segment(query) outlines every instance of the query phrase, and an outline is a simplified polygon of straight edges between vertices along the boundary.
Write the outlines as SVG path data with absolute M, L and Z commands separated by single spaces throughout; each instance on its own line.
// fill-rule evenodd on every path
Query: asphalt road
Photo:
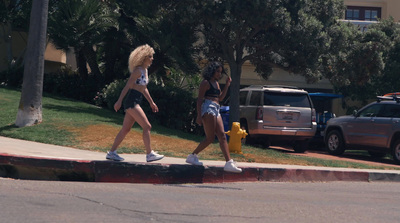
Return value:
M 0 178 L 0 216 L 1 222 L 87 222 L 235 222 L 322 222 L 326 223 L 333 222 L 398 222 L 400 218 L 400 190 L 399 183 L 370 183 L 348 182 L 312 183 L 278 183 L 268 182 L 246 183 L 204 184 L 168 185 L 95 183 L 34 181 L 15 180 Z

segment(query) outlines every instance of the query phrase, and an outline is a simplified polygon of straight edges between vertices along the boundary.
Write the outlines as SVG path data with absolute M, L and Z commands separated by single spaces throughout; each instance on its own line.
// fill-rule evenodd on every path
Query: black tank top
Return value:
M 205 97 L 219 97 L 221 92 L 220 89 L 214 88 L 212 84 L 211 84 L 209 80 L 208 81 L 210 85 L 210 87 L 205 93 Z

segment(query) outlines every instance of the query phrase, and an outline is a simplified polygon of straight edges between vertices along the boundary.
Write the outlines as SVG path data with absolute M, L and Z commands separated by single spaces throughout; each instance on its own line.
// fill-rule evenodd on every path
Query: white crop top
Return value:
M 141 71 L 141 76 L 137 79 L 135 83 L 138 85 L 147 85 L 149 81 L 148 77 L 147 79 L 146 76 L 145 72 L 147 72 L 143 69 L 140 69 Z

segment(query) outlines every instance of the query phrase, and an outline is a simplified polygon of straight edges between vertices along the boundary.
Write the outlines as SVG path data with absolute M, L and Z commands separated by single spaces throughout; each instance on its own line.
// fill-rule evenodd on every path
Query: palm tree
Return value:
M 75 51 L 77 56 L 80 75 L 87 76 L 87 71 L 85 67 L 87 61 L 92 73 L 97 76 L 101 76 L 101 72 L 99 68 L 96 51 L 96 45 L 103 41 L 104 33 L 112 27 L 116 27 L 117 25 L 115 15 L 107 6 L 104 2 L 96 0 L 60 0 L 50 13 L 49 18 L 49 29 L 48 27 L 50 41 L 54 43 L 57 48 L 67 51 L 72 47 Z
M 16 121 L 16 125 L 19 127 L 30 126 L 42 122 L 42 96 L 43 86 L 44 64 L 44 57 L 46 42 L 46 36 L 49 0 L 33 0 L 30 21 L 29 33 L 26 53 L 21 97 Z

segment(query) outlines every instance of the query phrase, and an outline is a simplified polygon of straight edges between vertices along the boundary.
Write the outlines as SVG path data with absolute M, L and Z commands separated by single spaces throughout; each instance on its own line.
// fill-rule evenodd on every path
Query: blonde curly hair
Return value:
M 147 56 L 151 56 L 155 54 L 155 53 L 154 49 L 147 44 L 137 47 L 136 49 L 132 51 L 129 57 L 128 64 L 129 72 L 132 73 L 134 69 L 138 66 L 142 65 L 144 61 Z

